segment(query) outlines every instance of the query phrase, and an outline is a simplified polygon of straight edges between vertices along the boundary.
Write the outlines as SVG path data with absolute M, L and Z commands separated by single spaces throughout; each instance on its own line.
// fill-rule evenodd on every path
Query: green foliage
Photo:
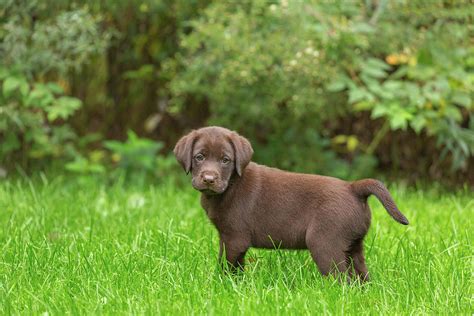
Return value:
M 190 29 L 187 21 L 200 15 L 201 9 L 208 4 L 210 0 L 130 0 L 124 1 L 68 0 L 78 6 L 84 6 L 92 14 L 102 17 L 101 29 L 114 35 L 111 40 L 106 52 L 97 57 L 79 74 L 74 75 L 72 88 L 84 98 L 84 106 L 82 112 L 72 120 L 79 133 L 86 134 L 92 130 L 113 139 L 122 139 L 126 137 L 127 130 L 131 129 L 143 136 L 159 138 L 169 144 L 179 133 L 173 129 L 178 126 L 170 122 L 167 112 L 168 96 L 168 79 L 164 75 L 161 64 L 165 59 L 172 58 L 179 50 L 179 33 Z M 92 125 L 90 117 L 98 118 Z
M 73 160 L 66 163 L 65 168 L 69 171 L 78 175 L 81 181 L 86 181 L 89 176 L 93 174 L 99 174 L 112 181 L 117 181 L 121 179 L 132 182 L 135 184 L 144 184 L 146 180 L 157 182 L 171 181 L 179 184 L 184 181 L 175 175 L 181 175 L 181 169 L 177 163 L 173 154 L 162 154 L 158 153 L 163 149 L 164 144 L 161 142 L 139 137 L 133 131 L 129 130 L 127 140 L 123 142 L 114 140 L 106 140 L 102 144 L 106 150 L 100 149 L 93 150 L 82 154 L 76 153 Z M 98 140 L 95 136 L 91 141 Z
M 211 110 L 211 122 L 235 128 L 265 144 L 264 162 L 315 171 L 319 168 L 351 176 L 342 169 L 352 169 L 333 157 L 329 146 L 322 139 L 339 136 L 334 120 L 352 115 L 358 111 L 370 111 L 372 119 L 384 118 L 392 131 L 412 128 L 417 134 L 422 132 L 437 138 L 441 147 L 451 153 L 453 169 L 465 168 L 474 151 L 474 130 L 462 127 L 472 111 L 473 75 L 472 49 L 466 39 L 473 26 L 464 24 L 469 16 L 458 14 L 462 3 L 451 8 L 440 0 L 427 7 L 417 2 L 404 3 L 381 1 L 327 3 L 316 1 L 270 3 L 262 0 L 242 3 L 230 2 L 217 2 L 208 7 L 201 18 L 192 22 L 193 31 L 182 36 L 182 54 L 167 64 L 167 70 L 175 75 L 171 83 L 175 106 L 170 110 L 178 114 L 189 97 L 208 100 Z M 363 145 L 356 139 L 348 153 L 373 155 L 378 143 Z M 325 156 L 330 157 L 327 164 L 319 164 L 318 159 Z M 419 13 L 430 14 L 426 21 L 420 18 Z M 297 153 L 290 149 L 294 147 L 299 148 Z
M 140 172 L 138 173 L 152 172 L 156 167 L 156 156 L 158 152 L 163 146 L 163 144 L 146 138 L 140 138 L 132 131 L 127 131 L 128 138 L 126 142 L 121 142 L 112 140 L 106 141 L 104 143 L 105 148 L 109 149 L 113 154 L 112 158 L 118 162 L 118 167 L 128 172 Z
M 7 6 L 4 10 L 5 14 L 0 33 L 2 39 L 0 52 L 3 65 L 14 66 L 22 72 L 36 77 L 53 73 L 65 75 L 71 70 L 78 71 L 89 61 L 92 56 L 102 53 L 107 46 L 111 33 L 104 33 L 99 29 L 100 18 L 93 16 L 84 9 L 54 11 L 54 6 L 46 6 L 42 1 L 32 0 L 27 3 L 7 1 Z M 34 19 L 40 12 L 45 15 L 38 21 Z M 46 13 L 41 11 L 46 9 Z
M 82 9 L 61 12 L 38 21 L 34 18 L 45 5 L 38 1 L 30 1 L 26 4 L 7 0 L 0 14 L 1 21 L 0 38 L 0 135 L 2 139 L 2 145 L 0 149 L 0 164 L 11 165 L 18 162 L 25 167 L 29 160 L 37 160 L 41 158 L 55 158 L 75 155 L 76 134 L 67 122 L 82 106 L 82 101 L 75 97 L 68 96 L 69 84 L 65 78 L 70 72 L 79 71 L 92 56 L 104 51 L 109 36 L 100 32 L 97 19 Z
M 403 53 L 386 55 L 386 62 L 378 59 L 367 59 L 356 70 L 357 76 L 353 81 L 346 77 L 341 86 L 347 86 L 349 93 L 349 102 L 353 104 L 355 110 L 370 110 L 372 118 L 383 118 L 388 121 L 392 130 L 411 128 L 418 134 L 423 131 L 438 138 L 438 145 L 443 145 L 443 152 L 449 151 L 452 155 L 452 169 L 465 168 L 469 158 L 474 155 L 474 130 L 460 126 L 466 118 L 462 113 L 472 113 L 474 108 L 472 101 L 474 89 L 474 77 L 470 71 L 474 64 L 469 58 L 474 52 L 474 48 L 464 44 L 470 30 L 461 26 L 461 20 L 456 23 L 442 23 L 421 34 L 421 41 L 411 46 L 405 47 Z
M 0 133 L 4 138 L 0 151 L 0 156 L 5 160 L 1 163 L 8 163 L 7 159 L 13 156 L 14 152 L 21 152 L 25 158 L 42 158 L 46 156 L 59 157 L 71 151 L 70 142 L 75 139 L 75 135 L 68 125 L 55 123 L 68 118 L 82 106 L 79 99 L 65 96 L 62 88 L 53 82 L 45 83 L 30 83 L 25 76 L 20 73 L 11 73 L 5 68 L 0 68 L 0 83 L 2 88 L 0 95 Z
M 106 170 L 104 166 L 98 162 L 94 162 L 92 159 L 88 159 L 78 155 L 74 160 L 65 164 L 65 169 L 72 172 L 82 174 L 101 174 L 105 172 Z
M 401 1 L 389 0 L 343 1 L 276 1 L 148 0 L 114 1 L 72 0 L 65 1 L 4 0 L 0 9 L 0 142 L 0 164 L 8 169 L 18 163 L 24 168 L 40 162 L 50 163 L 51 158 L 67 157 L 67 169 L 75 172 L 100 173 L 112 160 L 103 149 L 102 139 L 125 139 L 127 129 L 164 143 L 166 152 L 186 129 L 212 124 L 222 125 L 237 130 L 252 140 L 256 161 L 287 169 L 328 174 L 349 178 L 370 176 L 377 165 L 404 173 L 461 179 L 472 178 L 474 150 L 473 113 L 473 48 L 469 39 L 473 29 L 468 0 Z M 172 160 L 167 154 L 157 157 L 165 165 Z M 89 134 L 100 134 L 100 139 L 88 142 Z

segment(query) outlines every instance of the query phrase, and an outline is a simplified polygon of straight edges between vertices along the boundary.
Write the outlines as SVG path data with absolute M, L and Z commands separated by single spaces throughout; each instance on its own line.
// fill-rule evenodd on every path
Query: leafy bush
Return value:
M 285 167 L 314 171 L 324 170 L 344 176 L 356 176 L 353 170 L 364 170 L 359 166 L 373 166 L 373 155 L 380 141 L 390 131 L 410 129 L 436 137 L 443 151 L 451 153 L 453 169 L 466 168 L 468 159 L 474 154 L 474 131 L 465 126 L 472 111 L 473 67 L 473 49 L 466 40 L 473 25 L 466 26 L 467 15 L 463 11 L 463 2 L 451 5 L 439 0 L 427 6 L 420 2 L 348 2 L 328 3 L 317 1 L 271 3 L 262 0 L 242 3 L 230 2 L 216 2 L 207 8 L 201 18 L 191 22 L 194 31 L 181 37 L 182 54 L 167 64 L 167 71 L 176 75 L 170 84 L 174 95 L 172 112 L 179 113 L 191 95 L 195 99 L 205 99 L 209 103 L 212 123 L 226 125 L 252 136 L 255 143 L 266 144 L 256 154 L 261 160 Z M 338 119 L 354 115 L 358 111 L 369 111 L 372 119 L 382 118 L 387 122 L 369 144 L 361 144 L 355 135 L 338 134 Z M 334 156 L 334 146 L 351 138 L 353 144 L 347 147 L 346 155 L 354 158 L 352 168 Z
M 474 119 L 466 116 L 473 111 L 472 94 L 474 90 L 474 77 L 470 71 L 474 67 L 473 47 L 467 45 L 465 40 L 470 30 L 459 20 L 454 23 L 441 22 L 435 23 L 430 29 L 412 34 L 408 38 L 416 41 L 407 45 L 398 53 L 386 54 L 385 62 L 379 59 L 369 59 L 362 61 L 355 71 L 357 77 L 342 76 L 336 84 L 349 90 L 349 102 L 353 105 L 355 110 L 369 110 L 373 119 L 383 117 L 392 130 L 411 128 L 418 134 L 423 131 L 438 138 L 438 144 L 443 146 L 443 156 L 448 150 L 452 155 L 452 166 L 454 170 L 466 167 L 469 157 L 474 155 L 474 129 L 461 127 L 465 119 Z M 404 21 L 403 16 L 395 15 L 386 22 Z M 396 12 L 397 8 L 391 8 Z M 387 28 L 386 24 L 382 31 Z
M 81 105 L 81 100 L 64 95 L 64 90 L 54 82 L 30 84 L 25 76 L 9 73 L 7 69 L 0 67 L 0 81 L 2 88 L 0 95 L 0 133 L 3 137 L 2 146 L 0 150 L 0 157 L 7 158 L 12 157 L 13 153 L 19 151 L 23 154 L 25 159 L 30 158 L 41 158 L 45 156 L 61 156 L 67 151 L 73 151 L 70 147 L 65 145 L 75 138 L 74 132 L 66 125 L 53 125 L 56 121 L 68 119 Z
M 234 1 L 192 0 L 158 1 L 153 0 L 115 1 L 72 0 L 65 1 L 5 0 L 0 10 L 0 177 L 6 167 L 19 163 L 26 168 L 38 162 L 65 161 L 51 158 L 68 157 L 67 169 L 75 172 L 104 173 L 112 162 L 100 141 L 104 139 L 124 139 L 128 129 L 163 143 L 162 153 L 170 150 L 178 137 L 187 129 L 209 124 L 223 125 L 240 131 L 252 140 L 258 161 L 288 169 L 329 174 L 349 178 L 369 176 L 378 164 L 381 168 L 404 172 L 414 178 L 425 176 L 474 181 L 474 156 L 473 77 L 474 51 L 468 39 L 473 30 L 468 0 L 400 1 L 385 0 L 349 1 Z M 159 154 L 154 176 L 172 169 L 172 156 Z
M 101 158 L 97 159 L 95 158 L 98 156 L 93 154 L 98 152 L 93 151 L 88 157 L 84 157 L 80 154 L 76 154 L 74 160 L 69 162 L 65 164 L 65 169 L 72 172 L 80 174 L 101 174 L 105 173 L 106 169 L 102 163 Z
M 92 150 L 85 154 L 76 154 L 74 159 L 65 165 L 65 169 L 76 174 L 82 179 L 86 179 L 90 174 L 98 174 L 103 175 L 107 172 L 105 179 L 113 181 L 122 180 L 130 181 L 141 185 L 145 184 L 147 179 L 156 182 L 169 182 L 180 183 L 184 180 L 174 177 L 182 169 L 178 165 L 173 154 L 158 154 L 165 144 L 150 139 L 138 137 L 135 132 L 128 130 L 128 137 L 126 141 L 107 140 L 102 143 L 107 151 L 100 149 Z
M 156 156 L 159 150 L 163 147 L 162 143 L 143 138 L 139 138 L 133 131 L 128 131 L 128 138 L 126 142 L 121 142 L 112 140 L 106 141 L 104 143 L 105 148 L 109 149 L 113 154 L 112 159 L 118 162 L 118 166 L 127 172 L 137 172 L 142 173 L 155 171 L 156 163 Z
M 68 96 L 70 86 L 67 77 L 71 72 L 77 72 L 93 56 L 104 51 L 109 36 L 100 32 L 97 19 L 82 9 L 62 12 L 37 21 L 36 17 L 44 4 L 38 1 L 30 1 L 26 3 L 7 1 L 1 13 L 0 46 L 0 81 L 1 85 L 0 100 L 0 136 L 2 140 L 2 146 L 0 150 L 0 164 L 10 165 L 16 163 L 26 165 L 29 160 L 50 157 L 61 157 L 74 155 L 76 134 L 66 121 L 82 106 L 82 100 Z M 15 157 L 21 157 L 20 161 Z

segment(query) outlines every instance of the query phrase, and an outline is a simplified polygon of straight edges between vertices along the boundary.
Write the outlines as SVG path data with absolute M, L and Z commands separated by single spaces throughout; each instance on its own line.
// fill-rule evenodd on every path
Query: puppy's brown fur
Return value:
M 220 240 L 220 258 L 224 253 L 230 266 L 243 268 L 245 255 L 249 247 L 266 248 L 308 249 L 322 274 L 345 272 L 364 281 L 369 280 L 363 253 L 363 239 L 369 228 L 372 216 L 366 199 L 372 194 L 380 200 L 390 215 L 399 223 L 407 225 L 409 221 L 397 208 L 387 189 L 380 181 L 369 179 L 352 182 L 348 182 L 335 178 L 323 176 L 288 172 L 250 162 L 253 150 L 248 140 L 234 132 L 220 127 L 207 127 L 193 131 L 179 140 L 174 150 L 175 155 L 187 173 L 191 171 L 193 187 L 202 192 L 201 203 L 208 216 L 219 232 Z

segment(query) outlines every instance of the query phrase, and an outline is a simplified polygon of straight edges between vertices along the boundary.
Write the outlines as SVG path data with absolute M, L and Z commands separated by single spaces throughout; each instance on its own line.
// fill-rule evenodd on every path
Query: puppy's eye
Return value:
M 194 158 L 198 161 L 203 161 L 205 159 L 204 155 L 200 154 L 197 154 Z
M 224 157 L 222 160 L 223 165 L 224 164 L 227 164 L 231 161 L 228 157 Z

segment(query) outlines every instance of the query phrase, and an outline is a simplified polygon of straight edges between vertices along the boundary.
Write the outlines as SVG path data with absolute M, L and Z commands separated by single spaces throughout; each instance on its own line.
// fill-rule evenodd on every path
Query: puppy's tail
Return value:
M 353 191 L 361 198 L 366 199 L 371 195 L 375 195 L 385 208 L 390 215 L 394 219 L 398 222 L 404 225 L 408 225 L 409 223 L 408 219 L 400 212 L 395 203 L 389 192 L 386 188 L 382 182 L 374 179 L 365 179 L 357 181 L 351 183 L 351 187 Z

